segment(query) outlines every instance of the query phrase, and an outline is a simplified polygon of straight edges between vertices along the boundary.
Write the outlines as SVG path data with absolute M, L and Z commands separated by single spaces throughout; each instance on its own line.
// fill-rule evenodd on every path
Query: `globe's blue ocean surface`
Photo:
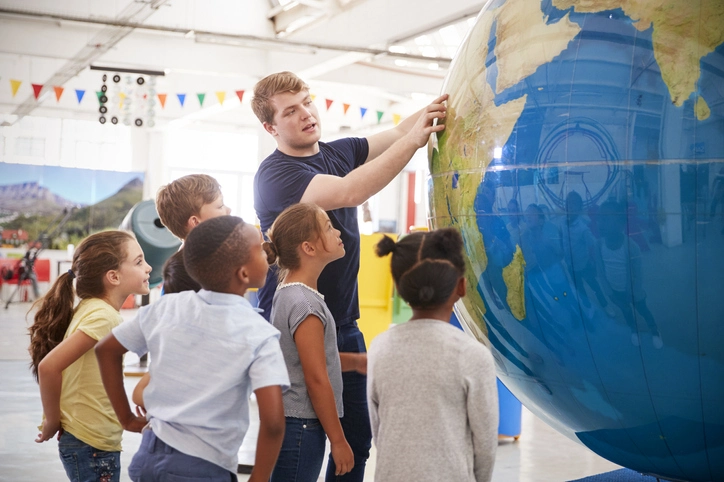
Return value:
M 529 409 L 559 430 L 609 460 L 638 471 L 678 480 L 724 480 L 724 2 L 720 0 L 509 0 L 488 3 L 454 60 L 443 90 L 450 94 L 445 132 L 430 144 L 430 222 L 433 227 L 456 226 L 463 234 L 467 258 L 468 294 L 455 309 L 466 330 L 492 347 L 500 378 Z

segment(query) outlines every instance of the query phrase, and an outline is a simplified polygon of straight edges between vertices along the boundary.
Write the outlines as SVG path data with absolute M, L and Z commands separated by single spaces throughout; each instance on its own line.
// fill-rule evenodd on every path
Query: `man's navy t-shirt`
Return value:
M 363 138 L 346 138 L 327 143 L 319 142 L 319 154 L 307 157 L 293 157 L 276 150 L 261 163 L 254 179 L 254 206 L 264 234 L 269 229 L 278 215 L 287 207 L 300 201 L 312 178 L 318 174 L 327 174 L 342 177 L 365 162 L 369 151 L 367 140 Z M 327 211 L 334 228 L 340 230 L 346 253 L 344 257 L 327 265 L 318 280 L 318 289 L 325 297 L 325 301 L 338 327 L 359 319 L 359 308 L 357 278 L 359 267 L 359 248 L 360 242 L 356 207 Z M 259 308 L 264 309 L 263 316 L 269 320 L 273 297 L 277 285 L 276 270 L 270 268 L 265 286 L 259 290 Z

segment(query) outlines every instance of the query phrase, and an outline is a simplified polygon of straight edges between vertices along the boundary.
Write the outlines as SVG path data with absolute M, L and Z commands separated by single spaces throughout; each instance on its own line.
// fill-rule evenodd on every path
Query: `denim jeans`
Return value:
M 111 452 L 98 450 L 81 441 L 66 431 L 61 436 L 58 444 L 60 457 L 67 475 L 71 482 L 119 482 L 121 473 L 120 452 Z
M 211 482 L 234 482 L 238 480 L 236 474 L 229 471 L 209 461 L 190 455 L 181 452 L 168 445 L 155 435 L 151 429 L 144 430 L 140 447 L 134 456 L 128 469 L 129 476 L 133 482 L 150 482 L 154 481 L 177 482 L 200 480 Z
M 340 421 L 347 441 L 353 451 L 355 464 L 352 471 L 342 476 L 335 476 L 336 467 L 330 453 L 325 480 L 329 482 L 341 481 L 346 482 L 362 482 L 364 478 L 364 472 L 370 449 L 372 437 L 366 393 L 367 376 L 355 372 L 346 372 L 342 374 L 343 380 L 343 395 L 344 415 Z M 363 336 L 356 322 L 352 322 L 339 327 L 337 331 L 338 343 L 338 348 L 340 352 L 366 353 L 366 347 Z
M 284 438 L 278 459 L 269 482 L 317 482 L 324 458 L 326 435 L 322 426 L 318 419 L 307 419 L 286 417 L 286 426 Z

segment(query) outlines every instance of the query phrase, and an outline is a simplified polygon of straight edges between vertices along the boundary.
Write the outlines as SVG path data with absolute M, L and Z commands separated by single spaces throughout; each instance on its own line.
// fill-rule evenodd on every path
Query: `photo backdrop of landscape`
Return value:
M 70 243 L 76 244 L 89 234 L 108 229 L 117 229 L 128 212 L 134 205 L 142 200 L 144 172 L 123 172 L 16 164 L 0 162 L 0 228 L 4 244 L 8 245 L 7 233 L 17 230 L 27 231 L 29 241 L 37 239 L 44 234 L 50 235 L 45 242 L 46 248 L 63 249 Z

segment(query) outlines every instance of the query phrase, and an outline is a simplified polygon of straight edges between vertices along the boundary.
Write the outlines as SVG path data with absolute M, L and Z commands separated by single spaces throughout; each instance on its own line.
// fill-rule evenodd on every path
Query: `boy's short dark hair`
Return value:
M 182 250 L 186 271 L 206 290 L 221 292 L 226 292 L 237 270 L 249 260 L 249 246 L 243 234 L 244 228 L 247 224 L 239 217 L 226 215 L 210 219 L 201 223 L 190 232 Z
M 252 109 L 260 122 L 265 123 L 273 124 L 275 112 L 271 99 L 274 95 L 287 92 L 295 94 L 304 90 L 309 91 L 309 86 L 294 73 L 288 71 L 284 71 L 269 75 L 259 81 L 254 88 L 254 93 L 251 104 Z
M 188 221 L 192 216 L 199 215 L 201 207 L 215 201 L 221 194 L 220 185 L 213 177 L 203 174 L 192 174 L 180 178 L 160 188 L 156 196 L 156 208 L 163 225 L 167 227 L 174 235 L 183 240 L 188 236 Z

